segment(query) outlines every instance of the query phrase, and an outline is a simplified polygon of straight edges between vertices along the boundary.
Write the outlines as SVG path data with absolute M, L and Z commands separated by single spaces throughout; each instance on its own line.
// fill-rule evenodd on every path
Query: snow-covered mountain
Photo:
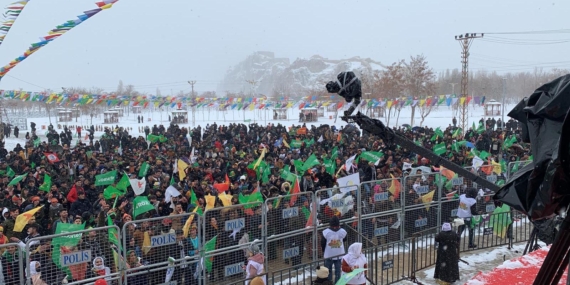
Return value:
M 339 72 L 349 70 L 353 71 L 359 76 L 371 76 L 374 71 L 382 70 L 384 66 L 380 63 L 368 58 L 353 57 L 348 59 L 332 60 L 316 55 L 308 59 L 297 59 L 291 63 L 288 58 L 276 58 L 273 52 L 255 52 L 243 61 L 230 68 L 218 88 L 218 94 L 229 92 L 250 94 L 252 91 L 258 94 L 273 95 L 304 96 L 308 92 L 314 90 L 323 90 L 325 83 L 333 79 Z

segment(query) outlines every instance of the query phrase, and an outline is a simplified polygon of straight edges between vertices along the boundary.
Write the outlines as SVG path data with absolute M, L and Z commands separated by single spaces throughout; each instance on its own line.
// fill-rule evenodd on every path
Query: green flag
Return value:
M 67 248 L 73 247 L 77 245 L 82 237 L 82 234 L 72 234 L 72 235 L 56 237 L 52 239 L 51 244 L 53 248 L 52 253 L 52 260 L 58 268 L 62 269 L 69 276 L 71 276 L 71 273 L 68 267 L 62 267 L 60 261 L 61 253 L 61 247 L 64 246 Z M 85 223 L 77 225 L 78 224 L 57 223 L 55 234 L 72 233 L 78 231 L 84 230 L 85 226 Z
M 291 148 L 300 148 L 302 144 L 302 141 L 296 140 L 292 140 L 290 144 L 289 144 Z
M 485 151 L 481 151 L 479 155 L 480 158 L 483 159 L 487 159 L 487 156 L 488 158 L 490 154 L 489 153 Z
M 479 123 L 479 126 L 476 131 L 477 131 L 478 134 L 480 134 L 484 132 L 485 132 L 485 128 L 483 123 Z
M 304 140 L 305 143 L 307 147 L 308 147 L 312 146 L 315 142 L 314 138 L 310 139 L 312 140 L 305 139 L 307 140 Z
M 17 184 L 24 179 L 27 175 L 27 173 L 17 176 L 11 180 L 11 182 L 7 185 L 9 186 L 13 186 Z
M 190 189 L 191 195 L 190 200 L 190 204 L 197 205 L 197 197 L 193 189 Z
M 331 154 L 331 159 L 333 160 L 337 158 L 338 156 L 338 147 L 335 146 L 332 151 Z
M 460 135 L 462 130 L 461 128 L 457 128 L 452 134 L 452 138 L 455 138 Z
M 105 188 L 103 193 L 105 199 L 111 199 L 116 197 L 125 195 L 126 194 L 126 190 L 124 190 L 124 191 L 110 185 Z
M 256 190 L 256 192 L 246 196 L 240 193 L 239 196 L 239 203 L 241 204 L 256 203 L 254 204 L 248 205 L 244 205 L 244 209 L 249 209 L 257 206 L 261 203 L 263 202 L 263 198 L 260 192 Z
M 489 221 L 489 225 L 493 228 L 493 233 L 501 238 L 505 238 L 507 231 L 508 227 L 512 222 L 510 212 L 510 207 L 504 203 L 501 207 L 496 207 L 491 216 Z
M 206 253 L 215 250 L 217 238 L 217 236 L 214 236 L 212 239 L 204 244 L 204 249 Z M 204 265 L 207 271 L 210 272 L 212 271 L 213 256 L 210 256 L 206 255 L 205 258 Z M 219 258 L 221 258 L 221 256 L 216 257 Z
M 290 167 L 291 166 L 287 165 L 281 170 L 281 174 L 280 176 L 287 181 L 294 182 L 296 178 L 296 176 L 295 174 L 290 172 Z
M 323 163 L 325 167 L 327 173 L 328 173 L 333 176 L 335 175 L 336 167 L 335 161 L 332 159 L 323 159 Z M 291 181 L 294 182 L 294 180 Z
M 87 158 L 90 159 L 91 159 L 93 155 L 93 151 L 87 151 L 86 154 Z
M 473 215 L 471 219 L 470 227 L 472 228 L 479 224 L 482 220 L 481 215 Z
M 112 228 L 108 230 L 108 240 L 118 248 L 122 251 L 122 247 L 120 242 L 119 235 L 117 229 L 113 228 Z M 110 216 L 107 216 L 107 226 L 114 226 L 114 225 L 113 221 Z
M 34 147 L 35 148 L 39 147 L 39 146 L 41 143 L 41 141 L 39 137 L 38 137 L 33 141 Z
M 146 176 L 150 168 L 150 165 L 146 162 L 145 162 L 141 165 L 140 170 L 138 176 L 141 177 L 141 178 Z
M 103 174 L 97 175 L 95 177 L 96 181 L 95 182 L 95 186 L 100 186 L 109 185 L 114 184 L 117 173 L 116 169 L 112 171 L 110 171 Z
M 434 134 L 431 138 L 431 141 L 434 141 L 440 137 L 443 138 L 444 136 L 443 132 L 441 130 L 439 126 L 434 132 Z
M 127 189 L 130 185 L 129 177 L 124 173 L 122 177 L 118 183 L 116 184 L 116 188 L 125 192 L 127 191 Z
M 436 153 L 438 155 L 444 154 L 446 151 L 446 146 L 444 142 L 441 143 L 436 145 L 433 148 L 434 153 Z
M 38 189 L 45 192 L 49 192 L 51 188 L 52 184 L 52 181 L 50 176 L 46 174 L 44 174 L 44 179 L 42 184 Z
M 316 165 L 320 164 L 318 160 L 315 155 L 316 154 L 312 154 L 312 155 L 308 157 L 306 161 L 303 163 L 302 170 L 303 172 L 311 168 Z
M 297 173 L 303 172 L 302 168 L 303 166 L 303 161 L 301 160 L 293 160 L 293 163 L 295 167 Z
M 13 169 L 9 166 L 7 168 L 6 175 L 10 178 L 14 177 L 15 175 L 15 173 Z
M 359 157 L 370 162 L 376 163 L 378 161 L 382 158 L 384 154 L 381 152 L 369 151 L 365 151 L 364 153 L 363 151 Z
M 150 211 L 155 210 L 154 206 L 152 205 L 146 196 L 137 196 L 133 201 L 133 218 Z
M 511 147 L 513 144 L 517 142 L 516 136 L 514 135 L 510 136 L 512 137 L 506 139 L 503 144 L 503 149 L 507 149 Z

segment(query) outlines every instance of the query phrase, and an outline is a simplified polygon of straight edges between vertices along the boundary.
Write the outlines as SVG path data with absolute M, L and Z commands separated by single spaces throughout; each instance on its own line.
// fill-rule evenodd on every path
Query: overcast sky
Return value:
M 490 0 L 466 1 L 381 1 L 377 0 L 357 1 L 311 1 L 289 0 L 285 1 L 215 0 L 200 1 L 182 0 L 163 1 L 139 0 L 121 0 L 111 8 L 102 12 L 47 45 L 13 69 L 0 83 L 0 89 L 22 89 L 39 92 L 47 88 L 60 92 L 62 87 L 101 87 L 108 91 L 115 90 L 120 79 L 126 84 L 132 84 L 140 91 L 154 93 L 157 87 L 165 94 L 191 90 L 186 80 L 197 80 L 196 89 L 200 91 L 214 90 L 229 67 L 236 64 L 255 51 L 273 51 L 277 57 L 306 58 L 317 54 L 330 59 L 348 58 L 354 56 L 369 57 L 386 64 L 414 55 L 423 53 L 436 71 L 460 67 L 460 47 L 453 37 L 458 34 L 569 29 L 567 13 L 570 9 L 570 1 Z M 488 39 L 475 41 L 471 49 L 470 68 L 506 71 L 530 71 L 536 66 L 570 68 L 568 52 L 570 45 L 570 34 L 526 35 L 487 34 Z M 30 44 L 58 25 L 96 7 L 94 0 L 31 0 L 0 47 L 0 65 L 4 65 L 24 52 Z M 564 43 L 533 45 L 527 43 L 550 43 L 549 40 L 559 40 Z M 503 38 L 514 40 L 518 44 L 505 44 Z M 5 6 L 13 1 L 0 0 L 0 5 Z

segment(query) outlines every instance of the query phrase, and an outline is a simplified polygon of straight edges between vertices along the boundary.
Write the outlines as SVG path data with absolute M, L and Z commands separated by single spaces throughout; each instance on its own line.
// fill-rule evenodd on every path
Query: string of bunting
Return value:
M 77 19 L 67 21 L 48 32 L 48 35 L 41 37 L 39 42 L 33 43 L 30 46 L 22 55 L 16 58 L 6 65 L 0 68 L 0 79 L 2 79 L 7 73 L 24 60 L 50 42 L 61 36 L 103 10 L 111 8 L 118 0 L 105 0 L 95 3 L 99 7 L 92 10 L 86 11 L 81 15 L 77 16 Z M 28 1 L 20 1 L 19 4 L 25 3 L 20 10 L 14 9 L 9 9 L 10 16 L 15 15 L 19 15 Z M 11 26 L 14 23 L 6 23 Z
M 211 108 L 236 110 L 280 108 L 286 109 L 295 108 L 301 109 L 327 107 L 336 104 L 336 109 L 344 107 L 344 102 L 320 101 L 307 100 L 307 96 L 299 101 L 293 101 L 286 97 L 277 98 L 280 100 L 253 97 L 245 98 L 208 98 L 200 97 L 196 98 L 169 96 L 164 97 L 149 95 L 132 96 L 111 94 L 80 94 L 58 93 L 34 92 L 14 90 L 0 90 L 0 98 L 25 101 L 42 102 L 49 104 L 56 104 L 62 106 L 105 105 L 109 107 L 122 106 L 139 106 L 147 108 L 153 105 L 158 108 L 165 107 L 178 107 L 189 106 L 199 108 Z M 468 104 L 472 102 L 481 106 L 485 101 L 485 97 L 471 96 L 460 98 L 453 97 L 449 95 L 438 95 L 420 99 L 407 98 L 391 99 L 364 99 L 359 107 L 371 108 L 380 107 L 389 109 L 394 107 L 419 106 L 447 106 Z
M 4 20 L 0 25 L 0 46 L 6 37 L 19 16 L 23 11 L 26 6 L 30 0 L 22 0 L 10 4 L 6 7 L 7 11 L 3 14 Z

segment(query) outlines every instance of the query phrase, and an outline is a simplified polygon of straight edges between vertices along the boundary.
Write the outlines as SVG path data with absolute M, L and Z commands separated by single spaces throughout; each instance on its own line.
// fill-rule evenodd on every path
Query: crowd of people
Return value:
M 301 264 L 303 256 L 310 258 L 303 249 L 311 246 L 311 239 L 327 240 L 327 235 L 339 235 L 335 230 L 319 231 L 323 238 L 304 234 L 269 243 L 266 258 L 257 246 L 217 255 L 209 268 L 201 262 L 184 262 L 198 259 L 202 241 L 214 241 L 216 250 L 262 239 L 262 228 L 266 227 L 267 236 L 281 234 L 305 227 L 312 211 L 309 195 L 297 199 L 287 198 L 296 186 L 296 178 L 301 193 L 334 188 L 338 179 L 359 172 L 360 181 L 371 185 L 359 191 L 363 203 L 346 212 L 339 211 L 326 204 L 318 205 L 317 218 L 321 224 L 353 217 L 357 207 L 362 207 L 362 213 L 378 213 L 421 203 L 421 193 L 416 193 L 417 186 L 437 187 L 436 175 L 414 176 L 438 171 L 439 167 L 417 153 L 395 145 L 388 145 L 376 137 L 349 125 L 345 127 L 295 125 L 288 127 L 278 124 L 267 125 L 232 123 L 226 126 L 214 123 L 190 129 L 172 123 L 168 126 L 158 125 L 144 129 L 148 134 L 138 136 L 121 127 L 107 128 L 98 140 L 94 138 L 94 128 L 89 129 L 89 141 L 80 140 L 75 146 L 69 135 L 74 129 L 66 129 L 62 135 L 40 143 L 34 132 L 23 146 L 19 144 L 13 149 L 0 148 L 0 205 L 3 221 L 0 228 L 1 284 L 20 284 L 18 261 L 28 256 L 31 263 L 25 277 L 35 279 L 34 284 L 58 284 L 90 278 L 113 282 L 109 275 L 117 271 L 116 263 L 123 261 L 129 269 L 129 274 L 117 278 L 128 278 L 128 284 L 156 284 L 175 279 L 180 284 L 198 284 L 199 279 L 221 280 L 227 277 L 223 268 L 242 261 L 248 279 L 266 273 L 263 260 L 275 261 L 284 249 L 300 245 L 300 254 L 285 261 L 293 267 Z M 486 153 L 489 161 L 502 162 L 529 160 L 529 146 L 519 141 L 521 133 L 516 123 L 484 125 L 462 131 L 453 123 L 443 129 L 422 127 L 394 128 L 397 133 L 430 150 L 443 142 L 446 147 L 443 156 L 461 166 L 470 167 L 476 154 Z M 81 225 L 86 229 L 116 225 L 126 237 L 128 247 L 121 249 L 105 233 L 96 231 L 82 235 L 74 246 L 64 246 L 43 237 L 58 233 L 62 225 Z M 118 173 L 114 180 L 116 185 L 124 174 L 131 179 L 142 179 L 147 182 L 143 193 L 136 194 L 130 185 L 124 194 L 104 195 L 110 185 L 96 185 L 97 176 L 114 172 Z M 407 213 L 402 223 L 405 236 L 436 225 L 435 211 L 419 208 Z M 369 219 L 362 223 L 362 234 L 370 239 L 374 238 L 374 228 L 386 225 L 390 226 L 387 237 L 377 242 L 384 243 L 403 239 L 398 228 L 393 226 L 400 218 L 394 214 L 381 219 Z M 56 262 L 52 255 L 91 249 L 92 262 L 66 269 Z M 265 199 L 285 197 L 282 203 L 272 203 L 268 210 L 258 205 L 248 209 L 234 205 L 244 204 L 243 196 Z M 176 242 L 159 248 L 148 248 L 148 237 L 170 234 L 176 234 Z M 379 161 L 356 160 L 347 168 L 346 163 L 351 157 L 368 151 L 381 152 L 383 157 Z M 163 263 L 170 259 L 177 259 L 175 270 L 166 269 L 136 275 L 154 263 Z M 141 196 L 147 198 L 154 208 L 135 217 L 134 200 Z M 246 225 L 230 235 L 224 230 L 224 222 L 244 217 Z M 396 195 L 389 191 L 391 180 L 413 175 L 400 186 L 406 195 Z M 206 229 L 199 224 L 176 215 L 191 213 L 205 213 Z M 297 216 L 282 221 L 280 210 L 295 206 L 303 210 Z M 450 184 L 440 196 L 433 196 L 435 202 L 450 193 L 462 194 L 464 187 Z M 340 258 L 325 262 L 331 273 L 333 265 L 343 271 L 352 269 Z M 37 209 L 24 227 L 17 230 L 19 215 Z M 346 230 L 349 244 L 355 244 L 356 223 Z M 314 155 L 319 161 L 307 170 L 300 166 Z M 374 201 L 374 193 L 388 192 L 389 200 Z M 321 192 L 319 200 L 329 198 L 338 192 L 334 190 Z M 317 249 L 320 257 L 329 258 L 326 248 L 329 243 Z M 420 217 L 428 217 L 427 224 L 418 227 L 413 223 Z M 323 163 L 330 159 L 335 166 L 333 171 Z M 251 165 L 267 165 L 263 173 Z M 229 183 L 227 190 L 221 191 L 216 185 Z M 267 215 L 268 224 L 262 225 L 262 215 Z M 355 256 L 358 249 L 351 246 L 350 252 Z M 231 202 L 220 196 L 231 195 Z M 145 219 L 164 217 L 154 222 Z M 504 170 L 497 178 L 505 179 Z M 457 208 L 457 204 L 450 204 L 448 209 Z M 31 251 L 23 252 L 27 243 Z M 182 160 L 187 167 L 179 168 Z M 51 179 L 46 190 L 47 176 Z M 206 211 L 212 207 L 219 210 Z

